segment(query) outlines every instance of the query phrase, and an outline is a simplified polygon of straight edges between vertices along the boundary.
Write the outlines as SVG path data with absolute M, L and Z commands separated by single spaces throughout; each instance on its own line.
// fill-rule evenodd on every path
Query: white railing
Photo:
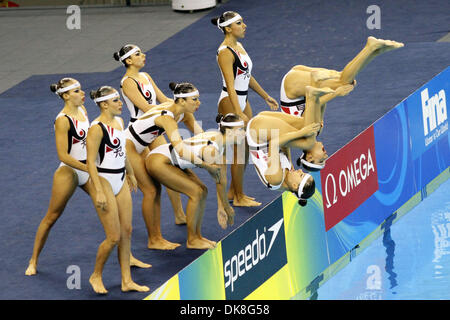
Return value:
M 16 3 L 21 7 L 41 7 L 77 5 L 83 6 L 84 5 L 92 5 L 119 6 L 127 6 L 150 5 L 170 5 L 172 0 L 12 0 Z M 0 0 L 0 4 L 5 3 L 6 5 L 7 1 L 5 0 Z

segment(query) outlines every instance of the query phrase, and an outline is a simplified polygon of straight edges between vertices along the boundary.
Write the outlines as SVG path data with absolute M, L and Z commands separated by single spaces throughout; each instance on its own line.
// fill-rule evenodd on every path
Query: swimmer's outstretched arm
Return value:
M 224 229 L 234 224 L 234 219 L 235 213 L 233 207 L 229 203 L 227 197 L 227 190 L 226 192 L 227 184 L 227 168 L 225 156 L 222 159 L 222 163 L 220 166 L 221 169 L 220 174 L 220 183 L 216 183 L 217 206 L 217 217 L 219 225 Z
M 127 157 L 125 160 L 125 162 L 126 174 L 130 190 L 136 192 L 137 190 L 137 181 L 135 177 L 133 169 L 130 162 L 129 161 Z
M 178 130 L 178 125 L 175 120 L 171 117 L 167 115 L 163 115 L 155 118 L 155 124 L 160 127 L 164 129 L 170 142 L 180 157 L 185 160 L 195 164 L 197 167 L 202 168 L 206 170 L 211 174 L 217 176 L 215 180 L 219 180 L 220 168 L 214 165 L 209 164 L 199 157 L 193 152 L 187 148 L 184 143 Z
M 306 126 L 299 130 L 280 135 L 277 139 L 276 137 L 270 139 L 269 144 L 269 158 L 270 156 L 270 150 L 274 150 L 286 147 L 287 148 L 293 147 L 304 149 L 309 149 L 311 146 L 311 141 L 310 137 L 315 137 L 320 128 L 321 127 L 319 123 L 313 123 Z M 294 145 L 291 143 L 295 141 Z
M 226 164 L 224 163 L 218 166 L 220 166 L 220 183 L 216 183 L 216 190 L 218 206 L 224 208 L 229 206 L 226 190 L 227 184 L 227 171 Z
M 307 138 L 311 136 L 315 135 L 320 128 L 320 124 L 318 123 L 312 123 L 297 131 L 292 132 L 281 135 L 278 142 L 280 148 L 287 146 L 290 141 L 299 139 L 303 138 Z
M 227 184 L 226 167 L 226 162 L 225 156 L 220 155 L 215 147 L 207 146 L 202 149 L 201 156 L 202 161 L 207 164 L 211 166 L 217 167 L 219 170 L 218 174 L 208 171 L 216 183 L 216 190 L 217 196 L 218 206 L 226 207 L 229 206 L 226 191 Z
M 188 130 L 190 130 L 194 135 L 205 132 L 204 131 L 203 129 L 200 125 L 195 118 L 193 114 L 189 113 L 185 113 L 184 115 L 183 122 Z
M 286 155 L 288 159 L 291 164 L 292 167 L 294 167 L 292 161 L 291 151 L 289 147 L 288 147 L 285 146 L 281 148 L 281 151 L 286 154 Z
M 268 151 L 268 168 L 265 174 L 267 180 L 270 184 L 277 185 L 283 180 L 282 171 L 280 165 L 280 149 L 286 150 L 293 147 L 306 150 L 311 148 L 315 142 L 315 136 L 321 125 L 317 123 L 313 123 L 299 130 L 292 131 L 278 136 L 271 136 L 269 140 Z M 289 153 L 289 160 L 292 164 L 290 157 L 290 150 Z
M 337 97 L 340 97 L 348 95 L 354 88 L 355 86 L 352 84 L 346 84 L 339 87 L 335 90 L 335 92 L 322 96 L 319 99 L 319 104 L 323 106 L 323 105 L 327 103 L 331 100 Z
M 96 165 L 96 160 L 99 148 L 103 134 L 102 130 L 98 124 L 91 126 L 88 132 L 86 148 L 87 152 L 87 166 L 90 178 L 94 186 L 95 190 L 95 206 L 104 210 L 108 209 L 107 208 L 107 201 L 98 172 Z
M 268 154 L 267 169 L 264 174 L 266 181 L 272 185 L 276 185 L 280 184 L 283 178 L 282 173 L 280 159 L 280 147 L 275 143 L 270 143 L 269 141 Z

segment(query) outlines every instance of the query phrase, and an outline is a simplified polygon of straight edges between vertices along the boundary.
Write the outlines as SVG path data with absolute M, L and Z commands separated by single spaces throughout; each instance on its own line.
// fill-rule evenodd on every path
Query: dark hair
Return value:
M 188 82 L 184 82 L 180 83 L 171 82 L 170 84 L 169 82 L 169 87 L 173 92 L 174 94 L 187 93 L 191 92 L 196 90 L 195 86 L 192 84 Z M 175 102 L 179 100 L 177 99 L 186 99 L 184 98 L 177 98 L 176 97 Z
M 238 15 L 238 13 L 233 11 L 227 11 L 223 13 L 222 14 L 222 15 L 218 17 L 215 17 L 211 19 L 211 23 L 217 27 L 218 26 L 218 22 L 221 23 L 222 23 Z M 225 30 L 223 27 L 219 27 L 222 31 L 225 35 Z
M 69 83 L 77 81 L 75 79 L 67 77 L 68 78 L 63 78 L 60 80 L 55 84 L 51 84 L 50 86 L 50 90 L 55 93 L 56 93 L 57 90 L 68 86 L 69 84 Z M 62 94 L 64 93 L 58 93 L 58 94 L 62 99 Z
M 90 97 L 94 100 L 94 99 L 102 97 L 112 93 L 115 89 L 113 87 L 109 86 L 103 86 L 96 90 L 92 90 L 90 93 Z M 99 105 L 99 103 L 96 104 Z
M 114 53 L 113 56 L 116 61 L 120 61 L 120 58 L 125 55 L 125 54 L 137 46 L 132 44 L 128 44 L 124 46 L 119 50 L 120 51 Z M 128 65 L 125 61 L 126 59 L 121 62 L 127 67 L 128 67 Z
M 307 202 L 306 198 L 307 199 L 310 198 L 315 192 L 315 181 L 312 176 L 308 179 L 308 180 L 303 188 L 302 193 L 302 198 L 298 200 L 298 204 L 301 206 L 306 206 Z
M 220 124 L 219 129 L 222 134 L 224 134 L 227 127 L 226 125 L 222 125 L 221 122 L 226 122 L 224 123 L 231 122 L 236 122 L 241 120 L 241 118 L 237 115 L 233 113 L 229 113 L 225 115 L 225 116 L 219 113 L 216 118 L 216 123 L 218 123 Z
M 320 171 L 323 168 L 317 168 L 313 167 L 302 161 L 303 160 L 308 162 L 310 161 L 307 161 L 306 157 L 307 155 L 307 151 L 304 151 L 302 155 L 297 159 L 297 165 L 300 166 L 306 170 L 312 172 Z M 312 162 L 310 162 L 310 163 L 314 163 Z

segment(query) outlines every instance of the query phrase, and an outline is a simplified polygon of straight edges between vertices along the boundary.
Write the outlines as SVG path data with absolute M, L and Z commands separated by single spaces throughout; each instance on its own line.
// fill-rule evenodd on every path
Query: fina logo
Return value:
M 260 235 L 258 229 L 256 229 L 256 235 L 254 240 L 248 244 L 235 255 L 225 262 L 224 266 L 225 288 L 228 288 L 231 284 L 231 291 L 233 292 L 235 288 L 235 282 L 247 272 L 268 256 L 280 230 L 283 222 L 283 218 L 282 218 L 267 230 L 272 232 L 272 236 L 268 248 L 266 244 L 266 229 L 264 226 L 264 232 Z
M 444 124 L 444 125 L 434 132 L 433 131 L 447 120 L 447 111 L 445 91 L 443 89 L 434 95 L 429 97 L 428 87 L 421 92 L 422 109 L 424 132 L 425 137 L 426 135 L 425 143 L 426 147 L 428 145 L 441 135 L 444 132 L 448 130 L 448 123 Z

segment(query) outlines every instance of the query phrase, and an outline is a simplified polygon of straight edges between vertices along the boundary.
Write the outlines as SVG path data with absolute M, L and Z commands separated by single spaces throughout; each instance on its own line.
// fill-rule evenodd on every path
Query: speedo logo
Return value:
M 246 245 L 229 259 L 225 261 L 224 268 L 225 288 L 231 287 L 232 292 L 235 290 L 238 279 L 250 271 L 259 264 L 269 257 L 273 245 L 279 235 L 280 229 L 283 223 L 283 218 L 282 218 L 269 228 L 264 227 L 262 232 L 256 228 L 254 240 Z

